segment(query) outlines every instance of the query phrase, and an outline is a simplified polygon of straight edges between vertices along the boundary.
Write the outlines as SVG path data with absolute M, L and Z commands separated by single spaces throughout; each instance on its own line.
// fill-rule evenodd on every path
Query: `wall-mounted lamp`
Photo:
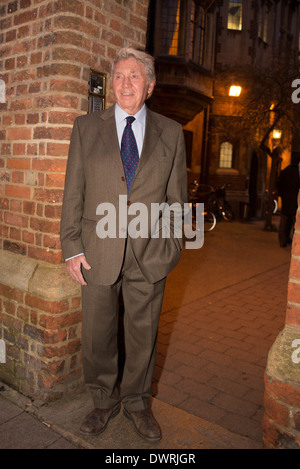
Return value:
M 274 129 L 272 135 L 273 139 L 277 140 L 280 139 L 282 135 L 282 131 L 278 129 Z
M 239 97 L 241 93 L 241 88 L 242 90 L 241 86 L 233 85 L 232 85 L 229 90 L 229 96 L 238 97 Z

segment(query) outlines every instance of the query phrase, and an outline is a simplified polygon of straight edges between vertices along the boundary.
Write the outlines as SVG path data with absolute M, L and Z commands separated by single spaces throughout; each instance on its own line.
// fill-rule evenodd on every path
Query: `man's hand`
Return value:
M 91 267 L 86 260 L 85 256 L 84 255 L 80 255 L 78 256 L 68 260 L 66 263 L 66 267 L 69 274 L 73 280 L 81 285 L 87 285 L 87 284 L 84 279 L 81 272 L 81 264 L 86 269 L 90 271 Z

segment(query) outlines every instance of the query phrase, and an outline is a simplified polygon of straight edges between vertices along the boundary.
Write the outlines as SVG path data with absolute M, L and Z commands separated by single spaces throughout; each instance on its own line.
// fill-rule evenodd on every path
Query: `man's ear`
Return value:
M 148 88 L 148 92 L 146 100 L 147 98 L 148 100 L 151 96 L 153 92 L 155 85 L 155 81 L 154 81 L 152 82 L 151 82 Z

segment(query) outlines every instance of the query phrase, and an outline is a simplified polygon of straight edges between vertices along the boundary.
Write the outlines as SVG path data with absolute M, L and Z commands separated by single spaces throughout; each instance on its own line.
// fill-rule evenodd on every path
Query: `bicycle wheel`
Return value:
M 208 232 L 213 230 L 215 228 L 216 224 L 216 219 L 215 215 L 211 212 L 209 211 L 205 211 L 204 214 L 204 232 Z

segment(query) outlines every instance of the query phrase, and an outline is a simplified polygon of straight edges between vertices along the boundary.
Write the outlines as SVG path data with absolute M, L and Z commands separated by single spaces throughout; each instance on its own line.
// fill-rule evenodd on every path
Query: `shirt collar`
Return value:
M 127 112 L 120 108 L 120 107 L 116 102 L 115 109 L 115 114 L 116 122 L 119 123 L 124 120 L 130 115 Z M 134 116 L 136 120 L 140 125 L 145 126 L 146 112 L 146 107 L 144 103 L 142 107 Z

